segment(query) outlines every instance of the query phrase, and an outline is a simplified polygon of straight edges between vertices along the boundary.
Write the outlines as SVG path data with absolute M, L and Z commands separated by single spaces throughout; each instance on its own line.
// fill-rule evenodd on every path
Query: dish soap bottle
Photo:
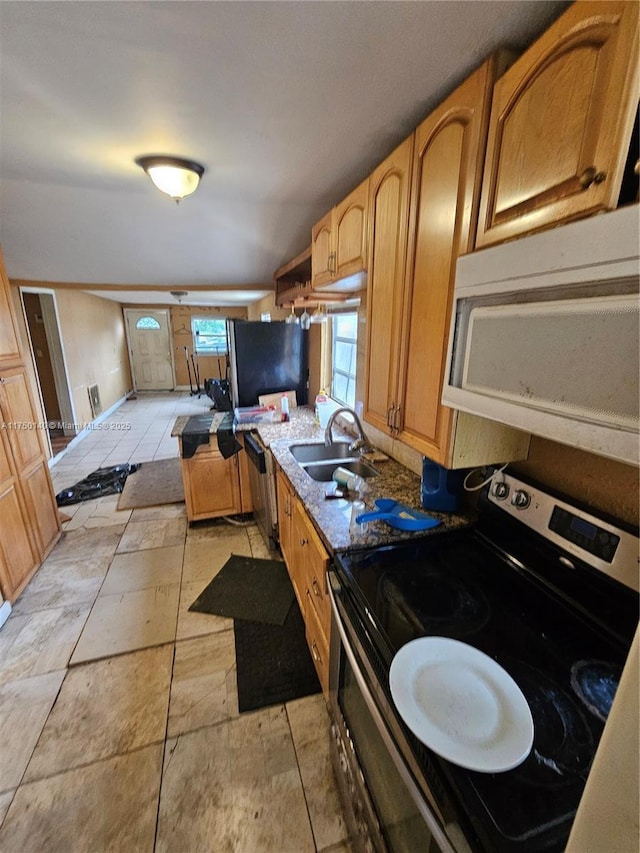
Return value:
M 288 397 L 285 392 L 282 396 L 281 403 L 282 421 L 287 423 L 290 419 L 289 410 L 289 401 Z
M 315 421 L 322 429 L 326 428 L 331 412 L 327 395 L 325 391 L 321 390 L 315 399 Z

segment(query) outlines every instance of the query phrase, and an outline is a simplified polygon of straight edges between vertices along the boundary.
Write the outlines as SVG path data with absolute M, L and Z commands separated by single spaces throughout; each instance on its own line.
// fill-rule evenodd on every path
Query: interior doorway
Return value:
M 175 378 L 168 310 L 162 309 L 148 310 L 134 309 L 124 309 L 132 372 L 135 390 L 144 391 L 173 390 L 175 386 Z
M 72 403 L 68 383 L 54 296 L 52 292 L 21 288 L 21 295 L 36 373 L 53 456 L 57 455 L 67 446 L 77 433 Z

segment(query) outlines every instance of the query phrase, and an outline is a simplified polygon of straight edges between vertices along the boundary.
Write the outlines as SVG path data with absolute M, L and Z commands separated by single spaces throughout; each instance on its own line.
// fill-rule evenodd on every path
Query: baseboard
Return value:
M 8 618 L 12 610 L 11 602 L 5 600 L 1 606 L 0 604 L 0 629 Z

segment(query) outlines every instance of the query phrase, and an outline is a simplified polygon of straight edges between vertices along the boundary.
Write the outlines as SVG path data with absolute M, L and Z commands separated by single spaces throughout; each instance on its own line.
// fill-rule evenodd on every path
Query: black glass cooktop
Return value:
M 475 530 L 457 534 L 426 538 L 416 543 L 345 555 L 338 559 L 337 570 L 360 617 L 375 654 L 386 672 L 399 648 L 416 637 L 439 636 L 465 641 L 495 659 L 514 679 L 529 702 L 534 722 L 534 743 L 530 755 L 517 769 L 497 774 L 467 771 L 436 757 L 409 734 L 409 740 L 416 743 L 418 760 L 424 755 L 439 765 L 459 799 L 467 818 L 486 850 L 563 850 L 633 635 L 615 636 L 582 611 L 579 602 L 568 602 L 548 588 L 548 578 L 535 577 L 519 562 L 504 555 Z M 632 627 L 637 621 L 638 595 L 618 586 L 604 597 L 611 608 L 611 596 L 620 596 L 621 623 Z

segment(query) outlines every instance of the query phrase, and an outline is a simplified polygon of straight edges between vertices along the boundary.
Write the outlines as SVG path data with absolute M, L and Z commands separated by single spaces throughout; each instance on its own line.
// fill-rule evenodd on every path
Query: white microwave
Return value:
M 634 205 L 461 257 L 457 266 L 447 370 L 442 400 L 445 405 L 624 462 L 639 464 L 640 301 L 639 297 L 640 241 L 640 208 Z

